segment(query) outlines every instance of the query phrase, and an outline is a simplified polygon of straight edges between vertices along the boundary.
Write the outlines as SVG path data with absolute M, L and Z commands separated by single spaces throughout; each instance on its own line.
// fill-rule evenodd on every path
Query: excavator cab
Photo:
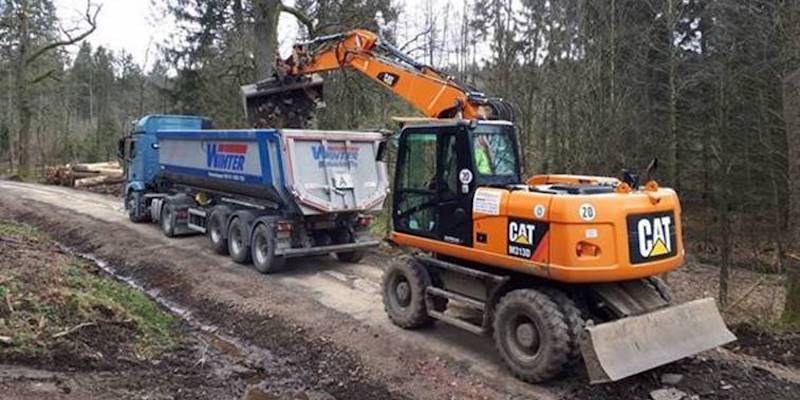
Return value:
M 474 120 L 406 126 L 400 136 L 394 194 L 394 231 L 471 247 L 473 238 L 471 210 L 474 193 L 477 187 L 514 185 L 522 182 L 518 142 L 513 124 L 503 121 L 480 121 Z

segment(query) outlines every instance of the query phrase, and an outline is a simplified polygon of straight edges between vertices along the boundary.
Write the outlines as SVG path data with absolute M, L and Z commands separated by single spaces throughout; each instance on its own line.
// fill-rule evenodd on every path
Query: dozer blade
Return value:
M 323 79 L 317 75 L 310 76 L 273 78 L 242 86 L 241 91 L 244 108 L 247 119 L 255 128 L 306 128 L 312 124 L 318 108 L 325 107 L 322 100 L 323 90 Z
M 624 318 L 615 321 L 588 327 L 581 342 L 581 349 L 592 384 L 618 380 L 736 340 L 735 336 L 728 330 L 717 308 L 713 298 L 706 298 L 664 308 L 641 315 Z

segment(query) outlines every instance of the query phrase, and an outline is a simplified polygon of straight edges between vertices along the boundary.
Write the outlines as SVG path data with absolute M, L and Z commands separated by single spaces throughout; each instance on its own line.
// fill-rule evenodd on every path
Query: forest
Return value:
M 640 174 L 654 157 L 660 164 L 656 177 L 662 185 L 675 188 L 681 196 L 689 253 L 701 260 L 718 264 L 724 277 L 733 265 L 769 272 L 785 272 L 797 263 L 798 192 L 791 187 L 799 179 L 797 131 L 786 127 L 800 106 L 789 107 L 785 90 L 792 74 L 800 68 L 800 0 L 428 0 L 410 4 L 387 0 L 298 0 L 292 5 L 275 0 L 152 0 L 152 6 L 171 15 L 180 27 L 174 38 L 154 45 L 147 65 L 139 65 L 129 53 L 91 46 L 85 39 L 92 34 L 100 17 L 99 6 L 88 2 L 83 21 L 59 21 L 52 0 L 0 0 L 0 168 L 21 176 L 35 176 L 49 165 L 114 159 L 117 143 L 137 117 L 150 113 L 184 113 L 210 116 L 219 127 L 246 127 L 238 87 L 268 76 L 277 50 L 277 18 L 282 14 L 294 16 L 299 39 L 360 28 L 377 31 L 413 57 L 514 105 L 527 175 L 561 173 L 620 176 L 624 169 Z M 341 71 L 325 76 L 327 107 L 319 112 L 318 128 L 396 128 L 390 117 L 415 115 L 413 110 L 382 87 L 353 72 Z M 727 298 L 723 284 L 721 302 Z

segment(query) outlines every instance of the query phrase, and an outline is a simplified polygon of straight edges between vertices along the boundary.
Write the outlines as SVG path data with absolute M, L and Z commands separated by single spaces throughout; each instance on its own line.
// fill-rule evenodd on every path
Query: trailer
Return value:
M 369 234 L 369 226 L 389 192 L 385 164 L 377 159 L 383 134 L 376 132 L 265 129 L 249 130 L 216 130 L 209 119 L 192 116 L 153 115 L 140 119 L 130 135 L 120 140 L 120 154 L 126 168 L 125 208 L 133 222 L 157 222 L 167 237 L 195 234 L 206 234 L 214 251 L 219 254 L 228 254 L 238 263 L 252 263 L 260 272 L 269 273 L 281 269 L 289 258 L 333 253 L 342 262 L 358 262 L 367 248 L 379 245 Z

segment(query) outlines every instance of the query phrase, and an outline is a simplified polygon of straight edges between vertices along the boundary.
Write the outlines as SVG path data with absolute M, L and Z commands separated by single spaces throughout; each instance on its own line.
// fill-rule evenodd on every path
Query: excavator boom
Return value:
M 346 68 L 356 70 L 390 90 L 405 100 L 427 117 L 434 118 L 449 118 L 459 116 L 469 119 L 494 119 L 513 120 L 513 111 L 509 104 L 500 99 L 488 98 L 483 94 L 428 66 L 417 62 L 412 58 L 374 33 L 366 30 L 355 30 L 345 33 L 323 36 L 294 45 L 292 54 L 287 60 L 278 60 L 275 77 L 242 88 L 245 109 L 249 119 L 256 125 L 298 127 L 312 119 L 314 110 L 322 105 L 322 80 L 315 74 Z

